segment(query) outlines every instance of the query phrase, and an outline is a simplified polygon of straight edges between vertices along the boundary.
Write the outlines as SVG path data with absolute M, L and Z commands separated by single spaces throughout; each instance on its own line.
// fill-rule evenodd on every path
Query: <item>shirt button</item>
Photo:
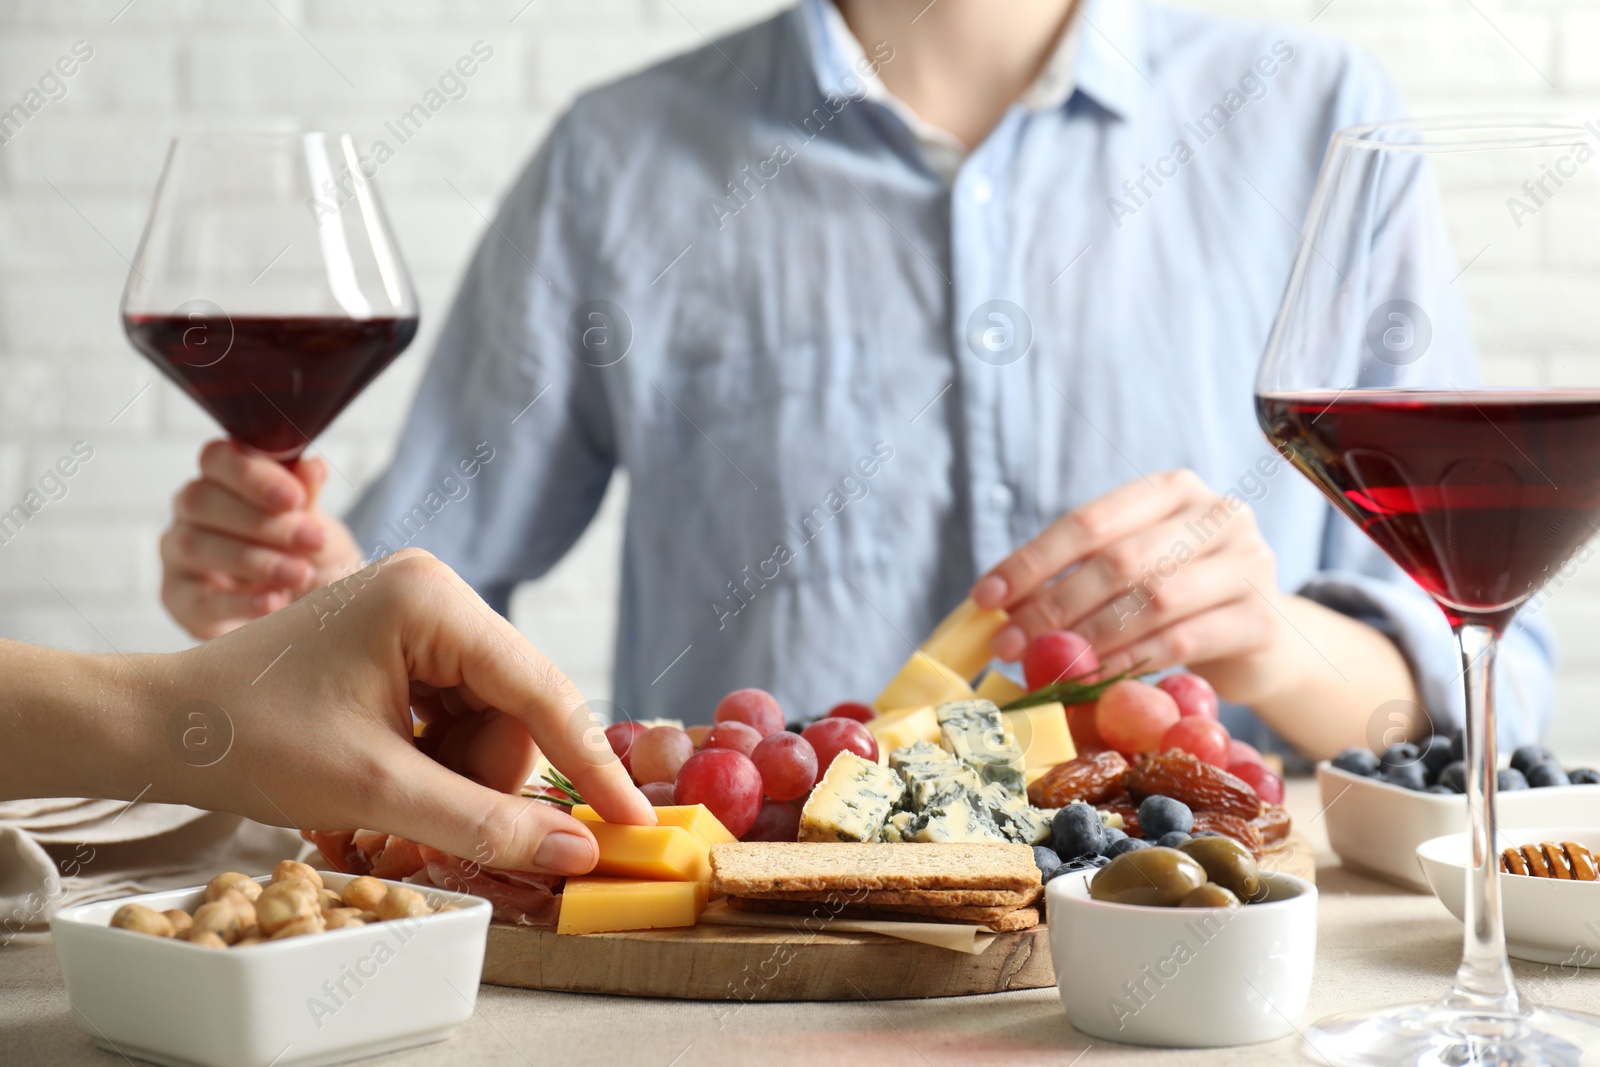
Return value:
M 993 197 L 993 184 L 988 178 L 980 175 L 972 180 L 969 187 L 972 199 L 979 204 L 987 204 Z
M 996 510 L 1002 512 L 1010 512 L 1015 505 L 1015 495 L 1009 487 L 1001 482 L 991 486 L 989 493 L 990 504 Z

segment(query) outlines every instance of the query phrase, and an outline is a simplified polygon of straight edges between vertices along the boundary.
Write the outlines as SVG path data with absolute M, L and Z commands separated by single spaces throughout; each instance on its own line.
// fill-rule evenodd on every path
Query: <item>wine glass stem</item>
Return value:
M 1496 738 L 1493 693 L 1493 673 L 1499 638 L 1497 631 L 1485 625 L 1463 623 L 1455 628 L 1464 668 L 1466 703 L 1466 794 L 1469 817 L 1470 863 L 1465 873 L 1463 956 L 1448 1003 L 1463 1010 L 1513 1014 L 1519 1010 L 1519 1000 L 1506 955 L 1495 845 Z

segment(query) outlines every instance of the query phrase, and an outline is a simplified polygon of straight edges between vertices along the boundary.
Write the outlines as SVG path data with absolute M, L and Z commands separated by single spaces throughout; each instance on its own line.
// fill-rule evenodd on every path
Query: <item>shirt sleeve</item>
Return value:
M 1352 317 L 1348 308 L 1333 309 L 1321 328 L 1325 336 L 1345 336 L 1345 350 L 1359 350 L 1365 310 L 1396 297 L 1414 298 L 1429 309 L 1432 330 L 1431 351 L 1393 371 L 1397 380 L 1370 384 L 1418 386 L 1466 385 L 1480 381 L 1465 305 L 1449 282 L 1460 272 L 1457 251 L 1452 249 L 1422 156 L 1385 176 L 1386 185 L 1372 188 L 1374 244 L 1365 263 L 1344 265 L 1353 285 L 1368 295 Z M 1330 508 L 1321 549 L 1320 569 L 1295 592 L 1372 626 L 1391 638 L 1406 658 L 1436 732 L 1461 726 L 1464 719 L 1463 663 L 1446 619 L 1436 603 L 1347 518 Z M 1548 723 L 1553 703 L 1554 639 L 1548 622 L 1536 611 L 1524 611 L 1509 627 L 1501 643 L 1496 668 L 1497 741 L 1504 749 L 1538 740 Z M 1336 127 L 1404 116 L 1408 111 L 1401 95 L 1375 60 L 1353 48 L 1334 112 Z
M 587 209 L 570 113 L 527 166 L 484 234 L 448 316 L 387 471 L 363 493 L 347 518 L 358 540 L 374 558 L 410 545 L 425 548 L 450 564 L 496 609 L 505 612 L 513 586 L 546 572 L 570 548 L 594 516 L 616 461 L 614 433 L 597 359 L 579 359 L 569 343 L 584 287 Z M 619 327 L 602 313 L 597 330 Z

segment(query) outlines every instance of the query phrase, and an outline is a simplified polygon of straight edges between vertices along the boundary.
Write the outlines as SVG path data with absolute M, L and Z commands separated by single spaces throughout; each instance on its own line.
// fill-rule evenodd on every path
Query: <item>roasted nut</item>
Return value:
M 270 940 L 280 940 L 310 934 L 323 932 L 326 928 L 325 924 L 320 914 L 315 914 L 308 916 L 303 916 L 279 928 L 274 932 L 270 934 Z
M 1176 849 L 1154 846 L 1122 853 L 1097 872 L 1089 886 L 1092 899 L 1115 903 L 1166 907 L 1175 906 L 1207 881 L 1205 869 L 1193 858 Z
M 258 930 L 243 937 L 231 947 L 240 948 L 255 944 L 265 943 L 268 940 Z
M 1240 906 L 1240 900 L 1233 892 L 1213 882 L 1207 882 L 1191 892 L 1179 902 L 1179 907 L 1217 907 Z
M 181 938 L 186 937 L 192 925 L 192 916 L 187 912 L 180 909 L 169 909 L 162 913 L 172 925 L 174 937 Z
M 344 905 L 370 911 L 376 911 L 377 904 L 381 901 L 387 892 L 387 887 L 379 880 L 366 875 L 354 879 L 347 883 L 342 893 Z
M 431 910 L 425 899 L 418 892 L 399 886 L 390 886 L 375 910 L 381 920 L 392 920 L 407 917 L 416 917 L 431 914 Z
M 175 934 L 173 923 L 163 914 L 143 905 L 131 903 L 119 908 L 111 919 L 110 926 L 160 937 L 171 937 Z
M 204 896 L 204 902 L 209 903 L 215 901 L 226 891 L 231 889 L 237 892 L 248 901 L 253 901 L 262 893 L 262 886 L 247 875 L 237 872 L 225 872 L 213 878 L 207 885 Z
M 257 901 L 255 907 L 257 923 L 264 934 L 271 936 L 285 926 L 297 920 L 318 915 L 316 892 L 303 879 L 291 878 L 285 881 L 276 882 L 268 887 Z
M 325 912 L 346 906 L 338 892 L 325 888 L 318 891 L 318 907 L 320 911 Z
M 1254 900 L 1262 889 L 1256 860 L 1243 845 L 1227 837 L 1195 837 L 1180 845 L 1178 849 L 1199 863 L 1205 870 L 1208 880 L 1230 891 L 1240 900 Z
M 437 913 L 460 911 L 459 907 L 453 904 L 443 904 L 435 911 Z
M 359 916 L 364 923 L 370 924 L 382 921 L 375 911 L 367 910 L 362 910 Z
M 361 917 L 363 913 L 360 909 L 346 907 L 331 909 L 322 913 L 326 928 L 330 930 L 342 928 L 367 925 Z
M 300 879 L 308 882 L 316 889 L 324 889 L 324 884 L 319 873 L 309 865 L 292 860 L 282 860 L 275 867 L 271 878 L 274 884 L 293 879 Z
M 204 930 L 191 929 L 190 935 L 186 940 L 191 944 L 205 948 L 226 950 L 229 944 L 215 933 Z
M 228 944 L 232 944 L 245 935 L 244 915 L 235 901 L 226 899 L 201 905 L 194 913 L 191 930 L 191 939 L 198 933 L 213 933 Z

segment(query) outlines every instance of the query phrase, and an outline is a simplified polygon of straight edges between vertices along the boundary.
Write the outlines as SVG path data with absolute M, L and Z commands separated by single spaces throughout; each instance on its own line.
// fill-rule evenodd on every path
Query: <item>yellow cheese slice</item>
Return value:
M 873 708 L 881 713 L 893 709 L 936 705 L 951 701 L 971 699 L 973 694 L 967 679 L 924 652 L 919 651 L 914 653 L 873 702 Z
M 970 598 L 965 600 L 940 623 L 920 649 L 964 679 L 973 679 L 991 660 L 990 642 L 1008 620 L 1007 612 L 999 609 L 981 610 Z
M 723 843 L 734 843 L 738 841 L 703 804 L 696 805 L 662 806 L 654 808 L 659 825 L 683 828 L 706 842 L 708 846 Z M 573 817 L 588 823 L 605 822 L 589 804 L 577 804 L 570 810 Z
M 706 906 L 707 890 L 705 883 L 694 881 L 663 881 L 585 876 L 567 878 L 562 894 L 557 930 L 560 935 L 692 926 Z
M 925 740 L 933 744 L 940 744 L 940 730 L 935 711 L 931 705 L 922 707 L 892 711 L 865 724 L 878 744 L 881 763 L 893 749 L 913 744 L 919 740 Z
M 683 881 L 710 881 L 709 842 L 681 827 L 669 826 L 644 827 L 600 822 L 585 822 L 599 845 L 599 859 L 593 873 L 602 876 Z
M 985 674 L 973 691 L 976 698 L 989 700 L 999 706 L 1003 706 L 1025 695 L 1027 690 L 998 671 L 991 670 Z
M 1037 767 L 1025 767 L 1024 774 L 1024 779 L 1025 787 L 1030 787 L 1037 780 L 1046 774 L 1052 768 L 1049 766 L 1041 766 Z
M 1002 713 L 1002 718 L 1023 752 L 1025 769 L 1044 768 L 1075 758 L 1076 751 L 1067 726 L 1064 706 L 1060 703 L 1050 703 Z

